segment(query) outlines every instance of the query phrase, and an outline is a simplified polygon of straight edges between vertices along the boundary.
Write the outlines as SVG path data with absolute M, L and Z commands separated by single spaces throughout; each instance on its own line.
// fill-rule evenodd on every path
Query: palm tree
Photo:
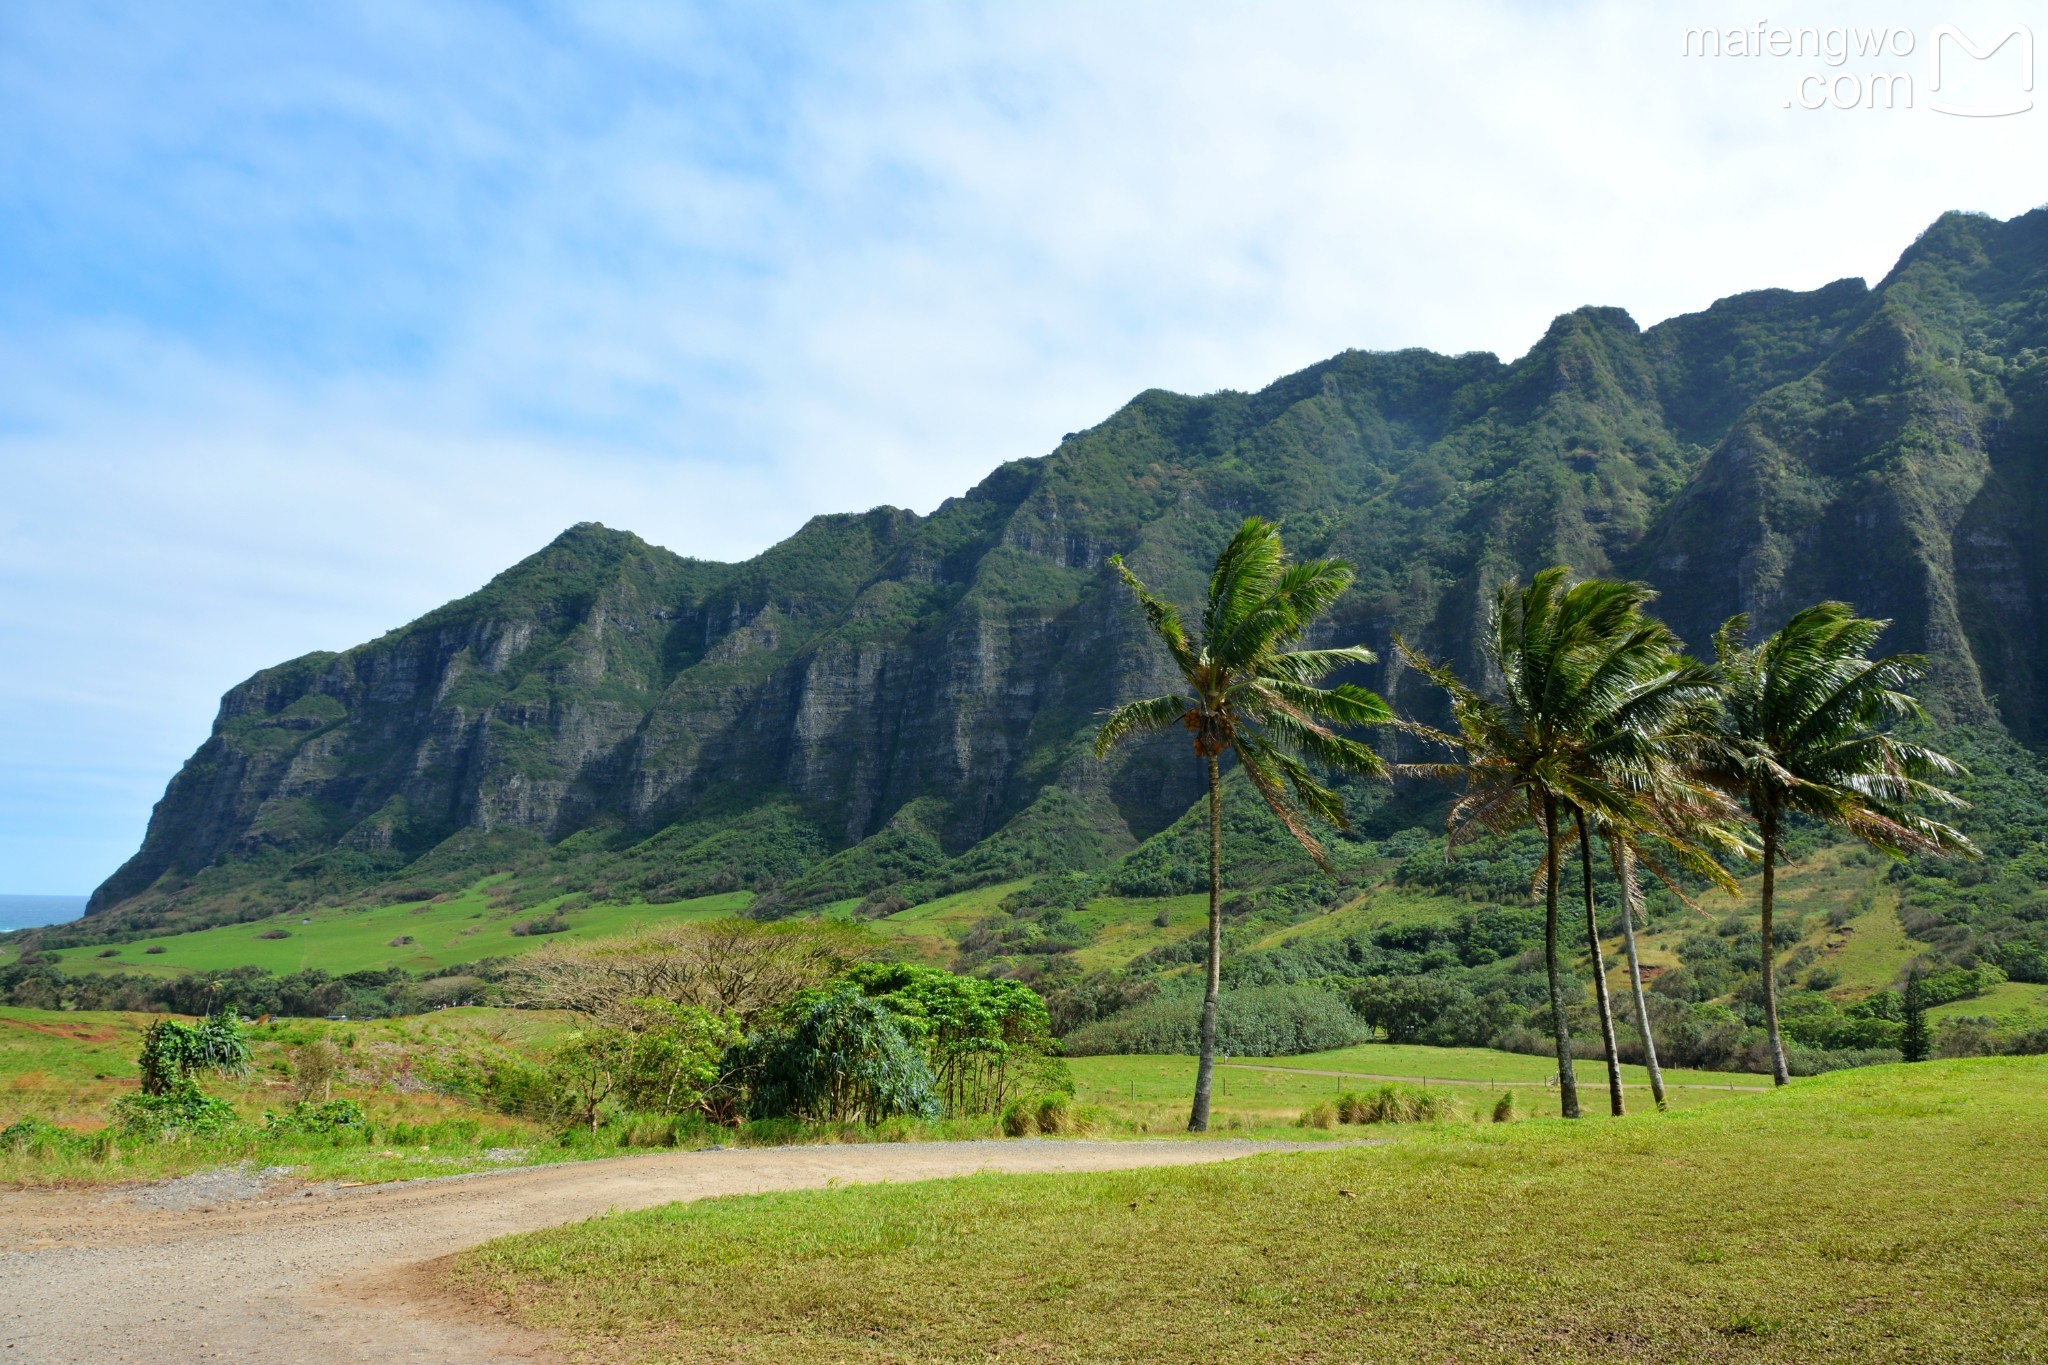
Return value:
M 1905 653 L 1872 660 L 1868 653 L 1890 622 L 1858 617 L 1846 603 L 1825 602 L 1801 611 L 1775 633 L 1752 647 L 1745 644 L 1749 621 L 1741 613 L 1727 620 L 1714 641 L 1724 689 L 1724 722 L 1705 760 L 1713 779 L 1745 802 L 1758 827 L 1762 853 L 1761 932 L 1763 992 L 1774 1083 L 1790 1080 L 1778 1019 L 1773 934 L 1775 879 L 1787 814 L 1794 813 L 1843 829 L 1895 859 L 1919 853 L 1977 855 L 1977 849 L 1959 831 L 1910 810 L 1920 800 L 1957 809 L 1964 804 L 1933 780 L 1963 775 L 1962 767 L 1928 746 L 1902 741 L 1881 728 L 1899 720 L 1924 719 L 1924 710 L 1906 689 L 1925 675 L 1923 658 Z
M 1200 1030 L 1200 1054 L 1189 1131 L 1205 1132 L 1209 1119 L 1221 958 L 1221 757 L 1232 752 L 1259 796 L 1321 869 L 1333 872 L 1326 852 L 1309 828 L 1305 813 L 1341 829 L 1348 827 L 1342 798 L 1313 777 L 1303 758 L 1337 773 L 1383 777 L 1386 764 L 1370 749 L 1330 728 L 1372 726 L 1392 719 L 1381 697 L 1357 685 L 1318 686 L 1333 670 L 1375 659 L 1366 648 L 1286 650 L 1354 581 L 1349 565 L 1328 559 L 1288 562 L 1277 525 L 1254 516 L 1245 521 L 1222 552 L 1211 576 L 1199 639 L 1190 640 L 1175 607 L 1149 592 L 1117 555 L 1109 561 L 1136 595 L 1145 616 L 1179 672 L 1188 692 L 1126 703 L 1109 714 L 1095 739 L 1098 758 L 1128 736 L 1180 726 L 1192 734 L 1194 751 L 1206 766 L 1209 824 L 1209 909 L 1205 991 Z
M 1560 841 L 1568 818 L 1578 833 L 1588 939 L 1608 1065 L 1611 1110 L 1621 1114 L 1624 1104 L 1592 884 L 1589 824 L 1630 830 L 1655 828 L 1658 818 L 1639 794 L 1655 785 L 1666 735 L 1712 686 L 1708 670 L 1675 654 L 1675 639 L 1641 610 L 1654 594 L 1643 584 L 1593 579 L 1569 586 L 1563 566 L 1538 572 L 1525 589 L 1511 582 L 1500 590 L 1484 647 L 1503 684 L 1497 703 L 1458 680 L 1447 666 L 1427 660 L 1401 644 L 1405 658 L 1449 693 L 1456 734 L 1409 726 L 1463 756 L 1454 763 L 1405 765 L 1403 771 L 1460 781 L 1465 789 L 1448 815 L 1449 849 L 1480 830 L 1501 833 L 1534 821 L 1544 833 L 1545 953 L 1563 1114 L 1576 1119 L 1580 1113 L 1557 950 Z
M 1756 854 L 1726 823 L 1737 812 L 1725 796 L 1701 784 L 1689 770 L 1688 761 L 1699 749 L 1700 720 L 1712 721 L 1711 712 L 1681 722 L 1653 739 L 1648 748 L 1655 761 L 1649 772 L 1651 780 L 1635 796 L 1656 824 L 1647 830 L 1603 822 L 1601 832 L 1618 887 L 1622 933 L 1633 1006 L 1653 1099 L 1660 1112 L 1669 1108 L 1643 984 L 1634 922 L 1642 906 L 1638 864 L 1646 860 L 1666 886 L 1685 900 L 1685 893 L 1655 855 L 1671 857 L 1697 875 L 1728 891 L 1736 890 L 1735 879 L 1700 845 L 1704 843 L 1751 858 Z

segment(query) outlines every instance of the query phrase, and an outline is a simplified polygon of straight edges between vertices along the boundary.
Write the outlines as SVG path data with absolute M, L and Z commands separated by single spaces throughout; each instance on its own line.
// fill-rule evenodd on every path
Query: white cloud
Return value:
M 1523 350 L 1559 310 L 1609 302 L 1651 321 L 1741 289 L 1879 274 L 1940 210 L 2031 208 L 2048 112 L 1984 123 L 1913 112 L 1786 110 L 1797 63 L 1680 58 L 1683 26 L 1756 22 L 1731 6 L 1175 4 L 702 10 L 610 4 L 568 19 L 384 5 L 202 29 L 155 6 L 83 34 L 69 7 L 25 8 L 0 23 L 0 119 L 30 135 L 0 159 L 0 287 L 1 650 L 34 663 L 0 680 L 0 810 L 66 809 L 46 839 L 0 843 L 0 890 L 81 890 L 138 837 L 148 798 L 204 732 L 216 695 L 254 668 L 315 647 L 343 648 L 469 589 L 578 518 L 624 525 L 686 554 L 743 557 L 820 512 L 891 502 L 927 509 L 1004 459 L 1041 452 L 1143 388 L 1249 388 L 1346 347 Z M 1897 6 L 1889 23 L 1993 25 L 2012 5 Z M 1806 6 L 1778 23 L 1868 23 L 1867 7 Z

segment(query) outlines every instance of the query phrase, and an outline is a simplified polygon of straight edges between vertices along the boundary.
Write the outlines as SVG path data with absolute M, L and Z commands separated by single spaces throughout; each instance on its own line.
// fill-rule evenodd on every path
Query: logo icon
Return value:
M 1942 24 L 1933 29 L 1930 44 L 1932 71 L 1930 93 L 1942 91 L 1944 39 L 1952 39 L 1969 57 L 1979 61 L 1988 61 L 2009 43 L 2018 38 L 2021 66 L 2020 89 L 2025 92 L 2033 91 L 2034 73 L 2034 45 L 2030 27 L 2014 25 L 1987 45 L 1980 46 L 1955 25 Z M 1987 118 L 2003 117 L 2026 112 L 2035 106 L 2029 95 L 1999 106 L 1953 104 L 1940 100 L 1931 100 L 1929 107 L 1938 112 L 1962 117 Z

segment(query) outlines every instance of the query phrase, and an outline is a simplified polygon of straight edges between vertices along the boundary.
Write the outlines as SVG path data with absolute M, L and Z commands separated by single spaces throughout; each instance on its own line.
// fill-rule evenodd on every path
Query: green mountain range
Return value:
M 96 891 L 88 912 L 112 928 L 195 927 L 322 905 L 419 899 L 502 873 L 501 896 L 659 902 L 746 889 L 758 915 L 834 906 L 866 914 L 1045 872 L 1096 871 L 1129 895 L 1191 890 L 1201 871 L 1175 856 L 1201 777 L 1182 744 L 1166 739 L 1098 763 L 1089 742 L 1100 712 L 1123 698 L 1167 689 L 1166 665 L 1104 561 L 1120 551 L 1151 585 L 1191 602 L 1228 531 L 1254 511 L 1282 520 L 1291 550 L 1349 558 L 1359 583 L 1332 614 L 1330 640 L 1387 649 L 1394 632 L 1472 669 L 1471 638 L 1495 587 L 1549 563 L 1647 579 L 1663 593 L 1658 610 L 1696 647 L 1736 609 L 1768 628 L 1808 601 L 1837 596 L 1896 623 L 1886 645 L 1932 656 L 1929 700 L 1939 720 L 2035 745 L 2048 741 L 2048 552 L 2037 533 L 2048 488 L 2048 209 L 2007 221 L 1950 213 L 1928 229 L 1881 282 L 1747 293 L 1645 329 L 1614 307 L 1565 314 L 1524 357 L 1347 352 L 1253 393 L 1145 394 L 1044 457 L 1010 462 L 926 517 L 895 508 L 815 518 L 787 541 L 740 565 L 687 559 L 618 529 L 579 524 L 475 593 L 369 643 L 268 668 L 227 692 L 211 735 L 170 783 L 138 852 Z M 1248 825 L 1232 856 L 1238 885 L 1300 878 L 1307 864 Z M 1430 793 L 1363 794 L 1362 839 L 1433 821 Z M 1433 704 L 1419 680 L 1387 662 L 1360 677 L 1405 710 Z

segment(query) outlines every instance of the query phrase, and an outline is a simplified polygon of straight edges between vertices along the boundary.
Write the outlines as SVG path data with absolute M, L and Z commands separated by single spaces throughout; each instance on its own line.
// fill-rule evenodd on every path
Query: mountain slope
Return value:
M 96 892 L 91 912 L 137 926 L 259 917 L 288 905 L 461 884 L 509 871 L 502 895 L 676 898 L 746 887 L 769 914 L 917 888 L 933 894 L 1049 869 L 1102 867 L 1169 826 L 1198 794 L 1198 773 L 1170 739 L 1097 764 L 1087 741 L 1101 709 L 1166 685 L 1165 666 L 1103 560 L 1117 551 L 1172 597 L 1195 599 L 1215 549 L 1247 512 L 1281 517 L 1297 552 L 1343 554 L 1359 567 L 1359 584 L 1333 615 L 1328 634 L 1385 649 L 1394 631 L 1469 666 L 1472 635 L 1497 584 L 1551 562 L 1649 578 L 1674 626 L 1699 647 L 1726 613 L 1747 609 L 1767 628 L 1807 600 L 1838 595 L 1899 622 L 1887 645 L 1930 651 L 1943 715 L 1999 723 L 2033 743 L 2048 729 L 2048 567 L 2031 531 L 2048 427 L 2048 210 L 2007 222 L 1949 214 L 1872 290 L 1851 279 L 1812 292 L 1762 291 L 1642 330 L 1620 309 L 1586 308 L 1560 318 L 1525 356 L 1346 353 L 1250 394 L 1145 394 L 1044 458 L 1014 461 L 924 518 L 895 508 L 818 519 L 754 560 L 732 566 L 685 559 L 618 530 L 580 525 L 474 594 L 371 643 L 270 668 L 228 693 L 212 735 L 168 787 L 140 851 Z M 1430 704 L 1385 664 L 1363 677 L 1402 705 Z

